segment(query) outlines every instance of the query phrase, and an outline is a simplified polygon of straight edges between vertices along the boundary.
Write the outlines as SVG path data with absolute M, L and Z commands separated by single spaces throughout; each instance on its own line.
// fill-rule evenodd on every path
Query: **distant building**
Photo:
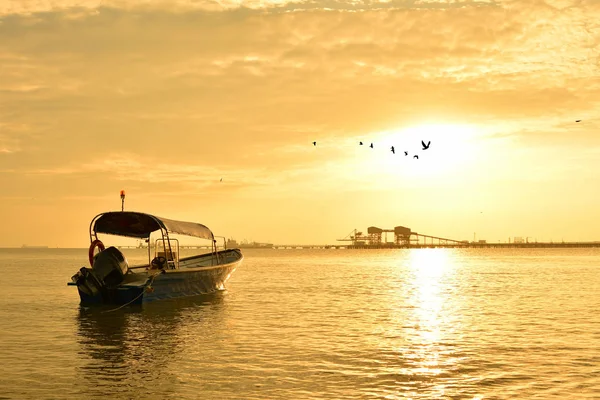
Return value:
M 228 239 L 226 243 L 226 247 L 229 248 L 238 248 L 242 249 L 257 248 L 273 248 L 274 244 L 270 243 L 249 242 L 244 240 L 240 243 L 233 239 Z
M 513 242 L 516 244 L 520 243 L 524 243 L 524 241 L 523 237 L 514 237 Z

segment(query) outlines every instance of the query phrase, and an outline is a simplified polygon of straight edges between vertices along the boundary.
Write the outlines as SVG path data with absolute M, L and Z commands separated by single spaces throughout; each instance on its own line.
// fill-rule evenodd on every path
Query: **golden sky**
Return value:
M 217 234 L 242 239 L 292 244 L 333 243 L 355 228 L 407 226 L 420 233 L 457 239 L 507 240 L 509 236 L 527 236 L 541 240 L 600 240 L 600 0 L 501 1 L 392 0 L 388 1 L 222 1 L 0 0 L 0 246 L 45 245 L 67 247 L 88 246 L 88 222 L 99 212 L 120 209 L 119 190 L 127 191 L 126 209 L 204 223 Z M 421 139 L 432 146 L 421 151 Z

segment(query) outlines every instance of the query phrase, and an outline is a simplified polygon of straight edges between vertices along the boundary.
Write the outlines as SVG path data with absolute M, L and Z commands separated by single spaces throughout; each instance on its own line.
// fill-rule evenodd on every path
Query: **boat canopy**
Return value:
M 170 233 L 181 234 L 205 239 L 214 240 L 214 236 L 208 227 L 198 223 L 177 221 L 137 212 L 115 211 L 117 212 L 109 212 L 98 215 L 92 222 L 93 226 L 92 231 L 96 233 L 102 233 L 129 237 L 142 238 L 148 238 L 152 232 L 163 229 Z

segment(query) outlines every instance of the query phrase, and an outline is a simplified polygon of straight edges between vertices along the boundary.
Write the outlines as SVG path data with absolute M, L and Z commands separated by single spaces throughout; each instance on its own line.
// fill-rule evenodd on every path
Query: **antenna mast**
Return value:
M 125 196 L 125 192 L 126 191 L 122 190 L 120 191 L 120 195 L 122 203 L 122 207 L 121 211 L 124 211 L 124 204 Z

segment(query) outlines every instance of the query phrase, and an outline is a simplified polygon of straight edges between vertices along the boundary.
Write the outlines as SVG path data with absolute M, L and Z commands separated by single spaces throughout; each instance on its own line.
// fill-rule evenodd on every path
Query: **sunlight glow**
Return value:
M 396 152 L 400 157 L 386 159 L 388 166 L 395 166 L 400 161 L 419 161 L 418 167 L 410 168 L 415 175 L 443 175 L 457 172 L 462 168 L 467 166 L 477 158 L 477 153 L 475 140 L 477 136 L 477 130 L 475 126 L 464 125 L 428 124 L 409 128 L 399 131 L 381 134 L 381 143 L 389 149 L 394 145 Z M 430 146 L 427 150 L 423 150 L 421 140 L 426 144 L 430 142 Z M 419 160 L 413 159 L 413 155 L 419 155 Z M 405 151 L 409 152 L 407 156 L 403 155 Z
M 287 147 L 287 152 L 317 155 L 323 158 L 317 168 L 307 168 L 301 173 L 312 176 L 319 175 L 319 181 L 307 180 L 310 184 L 309 188 L 319 186 L 324 189 L 356 187 L 371 190 L 387 191 L 402 188 L 433 185 L 437 187 L 459 184 L 481 174 L 481 165 L 489 160 L 492 149 L 502 148 L 502 153 L 506 153 L 506 146 L 511 144 L 500 139 L 498 128 L 465 124 L 425 124 L 402 129 L 369 133 L 346 138 L 342 140 L 335 136 L 321 138 L 316 146 L 308 146 L 304 143 Z M 430 143 L 430 147 L 423 151 L 422 142 Z M 485 170 L 486 174 L 500 172 Z M 395 152 L 390 151 L 393 145 Z M 412 157 L 418 155 L 418 160 Z

